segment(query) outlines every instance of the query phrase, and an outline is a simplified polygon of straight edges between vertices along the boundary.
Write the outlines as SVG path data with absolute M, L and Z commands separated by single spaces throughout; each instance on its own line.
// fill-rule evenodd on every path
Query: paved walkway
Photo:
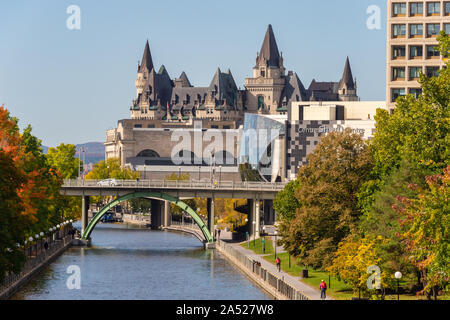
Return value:
M 244 248 L 240 245 L 241 243 L 228 243 L 232 246 L 237 250 L 251 259 L 256 260 L 260 262 L 262 267 L 269 271 L 275 275 L 277 275 L 296 289 L 309 297 L 314 300 L 321 300 L 320 295 L 320 291 L 306 284 L 300 280 L 300 277 L 295 277 L 287 273 L 282 270 L 278 272 L 276 265 L 269 262 L 264 259 L 263 255 L 259 255 L 248 249 Z M 329 296 L 325 300 L 332 300 Z M 277 249 L 281 247 L 277 247 Z

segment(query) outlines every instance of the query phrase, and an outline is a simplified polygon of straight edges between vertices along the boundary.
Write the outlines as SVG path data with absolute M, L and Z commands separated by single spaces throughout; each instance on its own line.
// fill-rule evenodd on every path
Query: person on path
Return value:
M 327 286 L 324 280 L 321 281 L 323 282 L 321 282 L 319 287 L 320 289 L 321 295 L 321 299 L 326 299 L 326 294 Z
M 221 229 L 218 229 L 218 239 L 220 239 Z
M 278 258 L 277 256 L 276 261 L 278 272 L 280 272 L 281 268 L 281 261 L 279 257 Z

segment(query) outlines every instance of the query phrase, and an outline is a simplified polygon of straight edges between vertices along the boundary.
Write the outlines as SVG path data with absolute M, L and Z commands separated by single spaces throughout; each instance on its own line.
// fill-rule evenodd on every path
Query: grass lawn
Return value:
M 353 295 L 352 291 L 350 286 L 338 280 L 334 277 L 331 277 L 331 286 L 329 286 L 329 280 L 328 273 L 324 271 L 319 271 L 308 268 L 308 278 L 301 279 L 303 282 L 318 290 L 319 290 L 319 286 L 322 280 L 326 282 L 328 287 L 327 291 L 327 295 L 335 299 L 343 300 L 346 299 L 350 299 Z M 301 272 L 304 268 L 303 266 L 299 266 L 296 262 L 295 258 L 291 257 L 291 266 L 289 269 L 289 257 L 288 253 L 285 252 L 277 254 L 281 261 L 281 270 L 286 272 L 292 275 L 297 277 L 301 276 Z M 274 254 L 263 257 L 269 262 L 275 264 L 275 255 Z
M 249 241 L 241 244 L 242 247 L 251 250 L 257 254 L 263 254 L 262 237 L 258 239 Z M 265 254 L 270 254 L 274 253 L 274 250 L 272 242 L 268 237 L 266 237 L 265 242 Z

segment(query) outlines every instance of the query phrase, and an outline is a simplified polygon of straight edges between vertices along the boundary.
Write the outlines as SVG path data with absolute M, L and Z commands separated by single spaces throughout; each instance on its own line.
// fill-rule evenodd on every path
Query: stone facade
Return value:
M 239 90 L 230 69 L 223 73 L 218 67 L 208 87 L 199 87 L 193 86 L 184 71 L 178 78 L 171 79 L 165 65 L 161 66 L 157 72 L 153 62 L 148 41 L 146 43 L 142 60 L 137 67 L 136 96 L 130 109 L 131 118 L 119 120 L 117 128 L 106 131 L 106 158 L 117 157 L 121 159 L 121 164 L 130 166 L 136 170 L 147 171 L 149 167 L 164 173 L 169 169 L 177 172 L 178 164 L 172 163 L 173 152 L 177 152 L 177 141 L 171 141 L 176 130 L 183 129 L 188 133 L 200 132 L 207 135 L 214 133 L 216 128 L 224 142 L 231 136 L 238 135 L 238 130 L 243 124 L 246 113 L 275 116 L 287 116 L 290 107 L 295 103 L 321 101 L 359 101 L 356 91 L 356 84 L 353 78 L 348 57 L 346 62 L 342 79 L 337 82 L 318 82 L 314 80 L 307 90 L 296 73 L 285 69 L 283 57 L 279 52 L 272 27 L 269 25 L 260 51 L 257 55 L 252 78 L 245 79 L 245 90 Z M 238 179 L 237 161 L 239 141 L 234 141 L 232 146 L 223 146 L 213 151 L 208 150 L 208 141 L 192 142 L 192 150 L 187 150 L 194 159 L 207 159 L 209 154 L 221 154 L 225 151 L 232 156 L 234 163 L 223 164 L 224 174 L 234 175 L 233 180 Z M 209 164 L 201 162 L 182 166 L 182 172 L 196 172 L 199 166 L 207 168 Z

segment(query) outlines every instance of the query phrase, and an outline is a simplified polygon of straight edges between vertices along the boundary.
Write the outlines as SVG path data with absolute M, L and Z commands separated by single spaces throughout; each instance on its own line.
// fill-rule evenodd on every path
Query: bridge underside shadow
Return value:
M 214 240 L 208 227 L 192 208 L 178 198 L 163 193 L 149 192 L 134 192 L 118 197 L 106 205 L 87 223 L 87 213 L 89 205 L 89 196 L 83 196 L 82 213 L 82 240 L 88 240 L 92 232 L 97 224 L 106 213 L 121 202 L 137 198 L 153 198 L 151 208 L 152 213 L 151 226 L 155 229 L 168 224 L 168 220 L 171 217 L 167 215 L 168 209 L 168 204 L 172 203 L 177 206 L 190 215 L 201 231 L 206 240 L 207 243 L 213 243 Z

